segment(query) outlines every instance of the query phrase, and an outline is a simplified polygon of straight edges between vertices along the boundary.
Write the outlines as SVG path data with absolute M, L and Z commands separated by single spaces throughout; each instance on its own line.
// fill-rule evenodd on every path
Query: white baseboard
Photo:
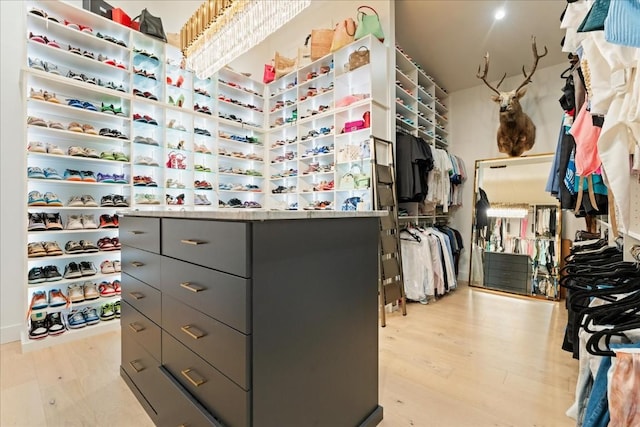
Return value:
M 0 328 L 0 344 L 3 344 L 15 341 L 19 341 L 21 338 L 21 332 L 24 326 L 25 325 L 19 324 L 14 325 L 6 326 Z

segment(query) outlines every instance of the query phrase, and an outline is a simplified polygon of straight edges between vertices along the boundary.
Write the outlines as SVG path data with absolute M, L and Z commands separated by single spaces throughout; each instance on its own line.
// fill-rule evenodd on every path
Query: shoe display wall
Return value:
M 370 64 L 386 62 L 386 48 L 374 38 L 365 37 L 268 85 L 269 130 L 268 134 L 269 166 L 269 209 L 341 210 L 349 199 L 360 198 L 359 210 L 372 209 L 371 187 L 372 165 L 370 135 L 387 135 L 389 117 L 385 107 L 387 96 L 387 67 L 374 67 Z M 371 63 L 353 70 L 348 69 L 349 55 L 359 49 L 369 51 Z
M 152 209 L 339 209 L 345 200 L 361 200 L 358 209 L 371 207 L 369 135 L 387 135 L 387 67 L 364 66 L 351 72 L 346 67 L 351 53 L 362 46 L 370 50 L 371 61 L 386 64 L 385 47 L 369 36 L 267 85 L 225 66 L 209 79 L 201 79 L 184 67 L 180 50 L 115 22 L 104 19 L 67 3 L 34 0 L 25 3 L 27 57 L 22 79 L 25 98 L 27 204 L 28 210 L 26 292 L 27 305 L 36 290 L 51 290 L 48 280 L 28 283 L 31 276 L 59 273 L 64 287 L 78 283 L 78 279 L 64 276 L 71 262 L 100 264 L 117 232 L 111 219 L 119 208 Z M 62 307 L 64 326 L 69 326 L 68 318 L 72 311 L 77 325 L 86 313 L 83 307 Z M 97 272 L 92 281 L 117 280 L 120 273 Z M 341 153 L 357 145 L 359 155 L 341 162 Z M 82 241 L 98 248 L 97 252 L 84 251 Z M 352 187 L 347 177 L 360 167 Z M 58 245 L 62 255 L 46 252 Z M 72 335 L 90 329 L 77 327 Z

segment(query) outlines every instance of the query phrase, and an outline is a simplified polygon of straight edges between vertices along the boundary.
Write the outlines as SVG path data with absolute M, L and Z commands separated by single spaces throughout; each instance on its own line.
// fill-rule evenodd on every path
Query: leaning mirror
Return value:
M 544 190 L 553 159 L 552 153 L 518 158 L 478 160 L 475 165 L 475 205 L 472 227 L 472 250 L 470 272 L 470 285 L 499 291 L 555 300 L 559 298 L 558 269 L 560 259 L 561 213 L 557 200 Z

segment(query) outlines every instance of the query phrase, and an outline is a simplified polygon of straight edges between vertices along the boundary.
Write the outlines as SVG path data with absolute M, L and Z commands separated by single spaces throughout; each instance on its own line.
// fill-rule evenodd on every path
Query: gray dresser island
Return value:
M 122 342 L 121 375 L 157 426 L 297 427 L 375 427 L 382 419 L 382 408 L 378 404 L 378 305 L 377 294 L 379 217 L 383 212 L 271 211 L 234 210 L 230 211 L 168 211 L 124 212 L 119 224 L 122 247 Z

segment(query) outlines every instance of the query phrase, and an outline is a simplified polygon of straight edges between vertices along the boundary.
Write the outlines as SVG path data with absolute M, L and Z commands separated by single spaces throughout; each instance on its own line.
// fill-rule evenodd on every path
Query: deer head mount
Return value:
M 484 72 L 478 67 L 477 77 L 483 81 L 490 89 L 496 93 L 491 99 L 500 105 L 500 123 L 497 134 L 498 152 L 505 153 L 511 157 L 518 157 L 532 148 L 535 142 L 535 126 L 529 116 L 523 112 L 519 101 L 526 94 L 526 85 L 532 82 L 531 78 L 535 72 L 540 58 L 546 56 L 548 52 L 545 45 L 543 54 L 538 54 L 535 37 L 532 37 L 532 47 L 534 59 L 534 64 L 529 74 L 526 73 L 524 65 L 522 69 L 524 80 L 514 91 L 498 91 L 506 76 L 506 72 L 495 87 L 491 86 L 486 79 L 489 66 L 489 52 L 484 57 Z

